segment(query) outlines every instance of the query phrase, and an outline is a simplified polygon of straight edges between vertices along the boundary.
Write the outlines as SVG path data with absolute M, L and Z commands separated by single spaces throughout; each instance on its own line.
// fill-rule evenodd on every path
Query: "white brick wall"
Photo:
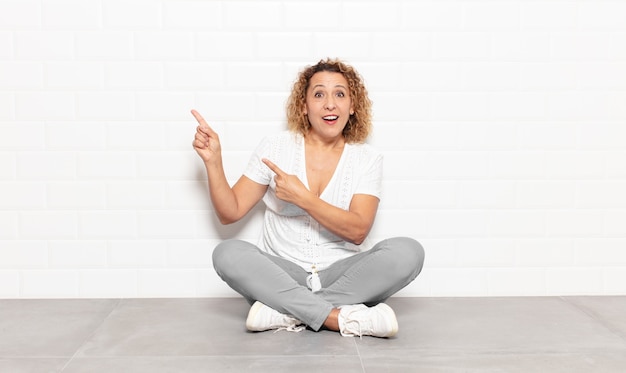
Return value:
M 228 180 L 237 180 L 260 136 L 284 129 L 284 102 L 298 70 L 324 57 L 342 57 L 363 73 L 374 103 L 375 131 L 370 141 L 385 153 L 385 192 L 372 236 L 376 240 L 395 235 L 411 235 L 423 243 L 428 254 L 424 272 L 402 295 L 452 296 L 610 294 L 626 293 L 626 0 L 473 1 L 342 1 L 0 0 L 0 298 L 234 296 L 212 270 L 211 252 L 216 243 L 228 237 L 256 240 L 262 210 L 233 226 L 219 226 L 207 197 L 203 167 L 190 145 L 196 125 L 188 110 L 198 108 L 222 137 Z

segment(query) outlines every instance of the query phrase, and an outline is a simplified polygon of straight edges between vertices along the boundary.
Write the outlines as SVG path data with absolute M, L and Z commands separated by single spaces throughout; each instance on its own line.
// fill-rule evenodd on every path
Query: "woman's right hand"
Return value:
M 190 111 L 197 121 L 199 125 L 198 125 L 193 143 L 193 147 L 205 163 L 216 160 L 221 162 L 221 147 L 218 134 L 212 130 L 203 117 L 195 110 Z

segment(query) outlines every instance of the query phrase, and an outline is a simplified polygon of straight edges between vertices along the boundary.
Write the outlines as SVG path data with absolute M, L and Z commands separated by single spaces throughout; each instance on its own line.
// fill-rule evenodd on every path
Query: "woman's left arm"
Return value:
M 367 236 L 373 224 L 379 204 L 379 199 L 373 195 L 363 194 L 355 194 L 352 198 L 350 205 L 347 211 L 332 205 L 326 202 L 307 189 L 297 176 L 286 173 L 269 160 L 263 159 L 264 163 L 275 173 L 274 180 L 276 184 L 276 196 L 280 199 L 296 205 L 307 212 L 310 216 L 331 232 L 345 240 L 357 245 L 361 244 Z
M 332 205 L 315 196 L 303 205 L 298 206 L 306 211 L 317 221 L 328 230 L 347 241 L 357 245 L 361 244 L 365 239 L 369 233 L 374 221 L 379 203 L 379 199 L 375 196 L 364 194 L 356 194 L 352 198 L 348 212 L 347 211 Z

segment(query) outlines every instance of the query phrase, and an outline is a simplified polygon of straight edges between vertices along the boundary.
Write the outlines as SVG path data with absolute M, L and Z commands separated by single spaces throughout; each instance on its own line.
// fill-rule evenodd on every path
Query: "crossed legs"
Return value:
M 243 240 L 228 240 L 218 244 L 213 253 L 213 264 L 218 275 L 232 288 L 244 297 L 251 304 L 258 301 L 283 314 L 292 315 L 316 331 L 324 328 L 339 331 L 339 306 L 359 304 L 374 305 L 381 303 L 414 280 L 421 271 L 424 260 L 424 250 L 417 241 L 406 237 L 398 237 L 381 241 L 371 249 L 339 261 L 319 273 L 322 289 L 314 293 L 305 285 L 309 273 L 299 266 L 287 260 L 263 252 L 254 245 Z

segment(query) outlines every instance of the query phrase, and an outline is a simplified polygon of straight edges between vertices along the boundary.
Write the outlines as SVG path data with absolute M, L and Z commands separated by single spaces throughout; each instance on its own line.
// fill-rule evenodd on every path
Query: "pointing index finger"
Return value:
M 194 109 L 192 109 L 191 112 L 194 117 L 198 122 L 200 124 L 206 124 L 206 123 L 205 119 L 201 116 L 199 112 Z
M 208 134 L 212 134 L 214 133 L 213 129 L 209 126 L 205 119 L 203 118 L 199 112 L 192 108 L 191 112 L 192 114 L 199 124 L 201 129 L 207 130 L 208 128 L 208 131 L 202 131 L 204 132 L 208 132 Z
M 280 169 L 279 167 L 269 160 L 265 158 L 262 159 L 262 160 L 275 174 L 280 176 L 285 175 L 285 172 Z

